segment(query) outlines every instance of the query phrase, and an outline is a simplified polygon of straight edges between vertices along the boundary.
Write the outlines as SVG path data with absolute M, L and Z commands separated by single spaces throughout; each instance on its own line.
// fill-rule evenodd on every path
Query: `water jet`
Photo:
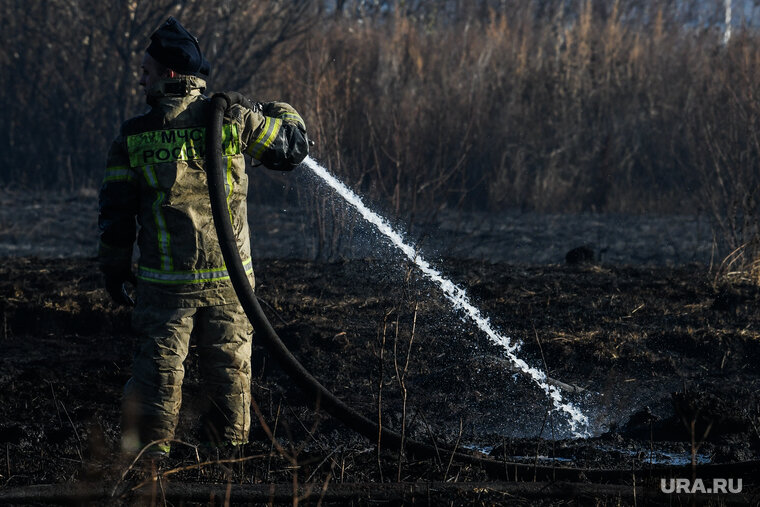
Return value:
M 570 402 L 565 401 L 558 387 L 547 381 L 547 376 L 545 372 L 529 365 L 516 355 L 520 345 L 497 331 L 486 317 L 471 303 L 466 291 L 452 282 L 431 266 L 429 262 L 422 258 L 412 246 L 405 242 L 401 234 L 392 228 L 387 220 L 368 208 L 358 195 L 331 174 L 311 157 L 307 157 L 302 163 L 333 189 L 361 214 L 364 219 L 371 224 L 390 241 L 392 245 L 417 266 L 424 275 L 438 286 L 455 311 L 461 311 L 466 319 L 474 323 L 491 341 L 502 349 L 506 358 L 516 370 L 528 376 L 550 399 L 555 409 L 567 416 L 571 431 L 577 437 L 585 437 L 589 435 L 588 426 L 588 418 Z

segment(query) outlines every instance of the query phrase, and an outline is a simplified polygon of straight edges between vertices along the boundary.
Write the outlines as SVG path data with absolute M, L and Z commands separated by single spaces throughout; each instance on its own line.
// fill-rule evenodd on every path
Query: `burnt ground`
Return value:
M 635 504 L 632 483 L 658 491 L 658 478 L 645 473 L 653 467 L 678 467 L 695 460 L 697 476 L 705 466 L 734 463 L 726 478 L 744 476 L 742 502 L 757 491 L 754 479 L 744 474 L 760 453 L 760 311 L 760 289 L 749 283 L 716 284 L 702 265 L 669 268 L 596 265 L 538 267 L 451 260 L 440 264 L 502 333 L 522 343 L 518 356 L 534 366 L 545 366 L 550 376 L 583 391 L 563 394 L 589 417 L 587 438 L 574 438 L 563 415 L 551 409 L 548 399 L 535 384 L 511 370 L 501 351 L 450 307 L 437 288 L 420 279 L 416 270 L 394 263 L 368 259 L 329 263 L 259 259 L 256 264 L 258 295 L 275 328 L 310 372 L 351 406 L 384 425 L 421 441 L 479 450 L 501 460 L 535 465 L 630 470 L 630 475 L 609 483 L 627 489 L 595 490 L 587 495 L 499 492 L 496 486 L 449 490 L 444 487 L 496 481 L 485 469 L 446 458 L 422 460 L 377 447 L 310 405 L 260 346 L 254 350 L 254 400 L 277 445 L 257 422 L 241 462 L 198 465 L 209 457 L 191 447 L 198 444 L 197 417 L 201 393 L 195 356 L 188 358 L 184 404 L 173 455 L 158 468 L 160 489 L 152 498 L 159 504 L 170 488 L 230 483 L 240 488 L 272 483 L 313 489 L 300 503 L 319 503 L 319 496 L 349 484 L 355 492 L 342 500 L 365 505 L 395 498 L 379 493 L 394 483 L 438 483 L 438 497 L 428 492 L 414 501 L 431 504 L 558 503 Z M 130 489 L 153 475 L 142 459 L 133 466 L 118 452 L 120 391 L 128 378 L 135 341 L 129 330 L 129 310 L 110 305 L 93 259 L 4 258 L 0 269 L 0 495 L 31 485 L 98 485 L 116 496 L 96 503 L 137 503 Z M 698 500 L 718 504 L 731 501 L 731 496 L 701 495 Z M 690 501 L 661 494 L 652 498 L 667 505 Z

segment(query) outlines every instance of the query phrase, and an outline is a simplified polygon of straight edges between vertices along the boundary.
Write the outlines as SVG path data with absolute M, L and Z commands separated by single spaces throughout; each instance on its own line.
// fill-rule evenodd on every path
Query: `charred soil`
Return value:
M 412 438 L 439 446 L 481 452 L 506 463 L 628 471 L 593 492 L 559 488 L 548 481 L 542 491 L 520 482 L 507 492 L 503 480 L 480 467 L 452 460 L 443 450 L 437 459 L 421 460 L 359 437 L 306 400 L 260 346 L 254 349 L 254 421 L 251 442 L 228 458 L 195 447 L 198 443 L 198 408 L 204 399 L 195 356 L 188 357 L 181 419 L 171 456 L 157 465 L 121 456 L 119 446 L 120 398 L 137 341 L 130 331 L 130 311 L 110 304 L 93 259 L 40 260 L 33 258 L 5 258 L 0 271 L 0 495 L 35 485 L 99 485 L 110 502 L 150 502 L 131 490 L 146 480 L 155 500 L 170 496 L 172 488 L 204 488 L 195 497 L 178 495 L 174 504 L 221 496 L 256 501 L 251 488 L 275 483 L 266 499 L 291 502 L 294 495 L 306 502 L 382 502 L 462 503 L 557 502 L 568 496 L 614 504 L 636 502 L 635 487 L 645 486 L 653 501 L 672 502 L 674 498 L 659 493 L 660 477 L 650 471 L 694 463 L 696 476 L 703 467 L 723 466 L 728 478 L 744 476 L 742 502 L 757 489 L 746 475 L 760 455 L 760 289 L 750 283 L 715 284 L 703 266 L 664 268 L 593 265 L 536 267 L 449 260 L 441 264 L 502 333 L 521 343 L 518 356 L 573 389 L 562 394 L 589 418 L 588 436 L 578 439 L 541 390 L 513 367 L 479 329 L 467 322 L 411 267 L 378 260 L 355 260 L 333 263 L 263 260 L 256 263 L 257 293 L 275 328 L 301 362 L 331 391 L 372 420 Z M 703 495 L 699 501 L 731 503 L 732 496 Z M 390 484 L 438 484 L 431 489 L 399 488 Z M 353 483 L 354 495 L 334 496 Z M 214 491 L 213 484 L 231 487 Z

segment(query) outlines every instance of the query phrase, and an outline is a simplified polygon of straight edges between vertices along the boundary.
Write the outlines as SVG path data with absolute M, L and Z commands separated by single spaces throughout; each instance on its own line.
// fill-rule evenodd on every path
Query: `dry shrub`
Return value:
M 687 27 L 673 12 L 653 8 L 637 18 L 617 2 L 603 12 L 589 2 L 582 2 L 579 12 L 549 11 L 540 18 L 530 6 L 508 11 L 487 10 L 487 14 L 435 23 L 395 13 L 377 22 L 340 18 L 321 24 L 285 65 L 290 70 L 272 78 L 272 90 L 283 91 L 305 110 L 317 146 L 314 154 L 355 188 L 387 206 L 387 211 L 396 214 L 430 212 L 445 206 L 500 210 L 515 207 L 548 211 L 619 211 L 630 212 L 695 210 L 693 196 L 701 182 L 691 168 L 698 142 L 688 136 L 684 116 L 701 92 L 700 85 L 712 72 L 704 62 L 718 48 L 720 33 Z
M 703 61 L 707 70 L 700 87 L 700 94 L 694 97 L 688 116 L 689 134 L 695 150 L 694 167 L 699 178 L 699 199 L 713 221 L 718 252 L 729 252 L 717 260 L 717 276 L 748 278 L 755 282 L 760 281 L 760 204 L 758 200 L 760 156 L 760 110 L 760 54 L 757 50 L 758 42 L 757 36 L 745 32 L 734 38 L 728 46 L 715 51 Z

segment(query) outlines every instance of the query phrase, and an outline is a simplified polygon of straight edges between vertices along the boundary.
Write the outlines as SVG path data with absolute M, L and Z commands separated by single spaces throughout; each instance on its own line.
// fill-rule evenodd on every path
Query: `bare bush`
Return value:
M 574 1 L 330 2 L 232 1 L 219 5 L 190 1 L 100 3 L 57 0 L 29 5 L 0 0 L 5 13 L 0 23 L 6 42 L 0 50 L 0 110 L 6 127 L 0 135 L 0 180 L 6 184 L 58 187 L 97 186 L 105 152 L 121 121 L 143 109 L 136 73 L 148 35 L 169 14 L 177 16 L 198 35 L 213 67 L 211 89 L 237 89 L 257 100 L 287 99 L 303 113 L 316 144 L 313 154 L 359 192 L 378 202 L 387 214 L 408 217 L 434 214 L 443 207 L 500 210 L 517 208 L 547 211 L 690 212 L 709 202 L 731 247 L 747 244 L 749 227 L 729 218 L 727 201 L 746 202 L 755 184 L 738 174 L 751 168 L 755 115 L 753 62 L 760 40 L 749 28 L 736 34 L 729 45 L 723 45 L 719 3 L 578 0 Z M 282 177 L 268 175 L 257 178 L 250 198 L 271 204 L 299 198 Z M 303 193 L 305 206 L 314 207 L 314 197 Z M 313 224 L 328 223 L 317 215 Z M 741 212 L 744 221 L 754 212 Z
M 715 52 L 704 62 L 710 72 L 701 84 L 701 95 L 696 97 L 689 111 L 688 123 L 690 127 L 691 143 L 695 150 L 694 169 L 699 178 L 699 199 L 713 221 L 716 240 L 728 255 L 719 262 L 718 275 L 748 275 L 755 282 L 760 281 L 760 203 L 757 195 L 760 188 L 760 97 L 757 86 L 760 81 L 760 57 L 756 51 L 757 39 L 745 33 L 734 38 L 729 46 Z
M 548 2 L 539 13 L 535 3 L 511 10 L 465 10 L 471 15 L 432 23 L 430 10 L 403 16 L 396 10 L 378 20 L 340 18 L 323 23 L 307 40 L 304 51 L 285 63 L 291 70 L 272 83 L 304 107 L 315 140 L 317 157 L 361 192 L 384 204 L 390 214 L 433 213 L 441 207 L 489 208 L 496 210 L 516 207 L 549 211 L 693 211 L 698 178 L 688 166 L 695 157 L 695 140 L 686 135 L 685 113 L 700 93 L 700 84 L 713 71 L 704 65 L 710 54 L 719 48 L 721 33 L 688 26 L 675 8 L 666 9 L 652 4 L 640 11 L 619 2 L 608 8 L 582 1 L 574 12 Z

